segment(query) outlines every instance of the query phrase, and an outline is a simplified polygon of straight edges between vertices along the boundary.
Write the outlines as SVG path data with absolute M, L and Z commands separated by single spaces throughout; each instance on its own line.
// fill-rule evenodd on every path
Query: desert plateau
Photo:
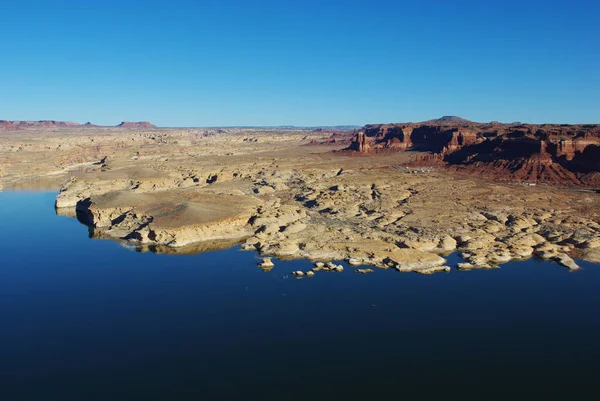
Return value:
M 158 253 L 194 253 L 240 245 L 245 250 L 258 252 L 261 256 L 327 262 L 346 259 L 352 266 L 367 266 L 427 274 L 450 271 L 444 256 L 457 251 L 463 260 L 454 267 L 464 270 L 493 268 L 510 261 L 534 257 L 553 261 L 573 271 L 579 267 L 574 259 L 600 263 L 600 164 L 600 125 L 549 125 L 474 123 L 454 116 L 418 123 L 380 124 L 345 130 L 329 128 L 158 128 L 148 122 L 125 123 L 112 127 L 51 121 L 33 122 L 0 121 L 0 185 L 5 189 L 47 188 L 60 189 L 55 203 L 57 214 L 72 216 L 87 225 L 93 238 L 107 238 Z

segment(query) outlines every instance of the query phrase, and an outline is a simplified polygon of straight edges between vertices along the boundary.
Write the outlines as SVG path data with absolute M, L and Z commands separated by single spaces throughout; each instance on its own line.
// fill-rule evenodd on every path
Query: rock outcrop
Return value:
M 498 179 L 536 183 L 541 182 L 565 185 L 600 185 L 600 125 L 563 125 L 547 124 L 539 125 L 515 123 L 511 124 L 491 123 L 477 123 L 455 117 L 444 117 L 440 119 L 419 123 L 367 125 L 354 136 L 348 150 L 364 153 L 375 153 L 414 150 L 428 153 L 416 157 L 412 165 L 433 165 Z

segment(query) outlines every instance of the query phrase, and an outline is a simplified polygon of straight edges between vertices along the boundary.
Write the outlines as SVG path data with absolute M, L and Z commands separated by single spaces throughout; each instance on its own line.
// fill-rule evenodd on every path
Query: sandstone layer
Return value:
M 470 175 L 478 175 L 505 181 L 518 181 L 530 183 L 545 183 L 576 186 L 600 186 L 600 125 L 567 125 L 545 124 L 541 125 L 527 124 L 476 123 L 455 117 L 444 117 L 440 119 L 417 123 L 368 125 L 358 132 L 347 149 L 361 153 L 398 152 L 412 150 L 428 153 L 414 159 L 411 166 L 435 166 Z

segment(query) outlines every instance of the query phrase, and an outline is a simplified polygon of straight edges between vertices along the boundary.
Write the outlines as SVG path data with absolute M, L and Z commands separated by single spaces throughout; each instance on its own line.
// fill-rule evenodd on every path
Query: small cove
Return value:
M 313 278 L 295 279 L 290 272 L 310 269 L 310 261 L 277 261 L 269 273 L 257 268 L 258 255 L 235 248 L 193 255 L 168 255 L 134 252 L 113 241 L 88 239 L 87 228 L 72 218 L 56 215 L 53 206 L 55 192 L 0 192 L 0 382 L 0 395 L 7 400 L 163 400 L 260 398 L 265 399 L 356 399 L 388 397 L 466 399 L 589 399 L 600 393 L 595 384 L 600 358 L 600 266 L 580 261 L 581 270 L 573 272 L 552 263 L 535 260 L 508 263 L 495 270 L 441 273 L 430 276 L 376 269 L 371 275 L 357 275 L 346 264 L 344 273 L 319 273 Z M 454 267 L 457 257 L 453 254 L 448 261 Z

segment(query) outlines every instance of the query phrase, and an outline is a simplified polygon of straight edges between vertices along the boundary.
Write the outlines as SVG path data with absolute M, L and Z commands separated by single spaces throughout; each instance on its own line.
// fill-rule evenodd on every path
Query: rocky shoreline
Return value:
M 494 268 L 508 261 L 537 257 L 550 260 L 571 269 L 578 268 L 573 258 L 600 263 L 600 197 L 597 192 L 543 185 L 518 185 L 481 179 L 476 176 L 455 175 L 438 167 L 411 167 L 415 159 L 429 154 L 408 149 L 400 152 L 384 152 L 362 157 L 342 150 L 347 144 L 333 144 L 328 131 L 239 129 L 168 129 L 136 130 L 87 127 L 83 130 L 73 127 L 50 130 L 1 131 L 0 157 L 7 162 L 1 166 L 0 184 L 6 188 L 19 187 L 51 177 L 52 182 L 64 182 L 56 199 L 57 213 L 76 217 L 89 226 L 91 237 L 118 240 L 144 250 L 168 253 L 192 253 L 238 245 L 267 257 L 308 259 L 319 263 L 345 259 L 352 266 L 367 266 L 428 274 L 447 270 L 445 256 L 456 251 L 465 260 L 455 267 L 462 269 Z
M 456 251 L 466 261 L 457 265 L 461 270 L 494 268 L 509 261 L 537 257 L 558 263 L 572 270 L 579 268 L 570 255 L 576 254 L 582 259 L 594 262 L 600 261 L 600 225 L 596 219 L 576 215 L 565 198 L 559 210 L 548 207 L 559 198 L 546 194 L 544 207 L 526 207 L 530 196 L 539 198 L 546 192 L 536 189 L 524 195 L 521 188 L 498 186 L 491 188 L 461 180 L 452 180 L 440 174 L 395 174 L 390 171 L 356 171 L 335 169 L 314 174 L 277 170 L 235 175 L 232 171 L 221 170 L 215 183 L 187 187 L 183 180 L 160 186 L 125 181 L 91 182 L 74 179 L 62 188 L 56 200 L 57 208 L 75 208 L 79 219 L 92 227 L 95 236 L 127 241 L 140 246 L 181 248 L 206 241 L 229 240 L 227 246 L 240 243 L 243 249 L 281 258 L 301 258 L 316 261 L 346 260 L 356 264 L 427 274 L 446 270 L 444 254 Z M 427 186 L 437 187 L 449 183 L 445 199 L 427 193 Z M 476 195 L 488 194 L 478 204 L 462 197 L 462 191 Z M 579 202 L 596 204 L 597 199 L 584 195 Z M 432 207 L 436 199 L 443 204 Z M 499 202 L 489 202 L 496 197 Z

